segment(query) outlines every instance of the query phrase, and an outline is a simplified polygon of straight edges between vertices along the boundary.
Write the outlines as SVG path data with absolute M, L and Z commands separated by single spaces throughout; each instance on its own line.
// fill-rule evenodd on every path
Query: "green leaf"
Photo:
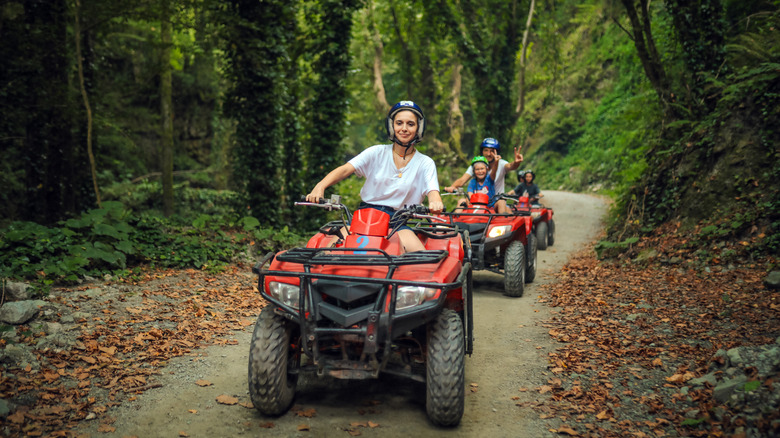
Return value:
M 251 216 L 247 216 L 239 220 L 239 222 L 242 226 L 244 230 L 249 231 L 259 227 L 260 225 L 260 221 L 256 218 Z
M 210 216 L 205 214 L 201 214 L 192 222 L 192 226 L 196 228 L 201 229 L 205 228 L 207 224 L 210 219 Z
M 134 247 L 131 241 L 123 240 L 122 241 L 116 242 L 114 245 L 115 248 L 125 254 L 133 254 L 134 252 Z
M 753 391 L 757 389 L 761 386 L 761 382 L 757 380 L 753 380 L 748 382 L 744 384 L 744 390 L 745 392 L 749 392 Z
M 697 419 L 687 418 L 681 422 L 681 425 L 685 426 L 689 426 L 693 427 L 698 425 L 705 421 L 704 419 Z
M 93 227 L 93 233 L 97 235 L 109 236 L 116 239 L 120 239 L 120 235 L 117 229 L 111 225 L 99 223 Z

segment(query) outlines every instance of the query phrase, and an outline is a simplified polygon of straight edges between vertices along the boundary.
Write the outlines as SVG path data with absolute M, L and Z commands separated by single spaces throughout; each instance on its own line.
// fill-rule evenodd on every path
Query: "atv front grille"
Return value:
M 374 307 L 378 295 L 386 285 L 372 283 L 325 280 L 314 280 L 311 285 L 322 296 L 322 301 L 318 303 L 318 314 L 329 319 L 343 327 L 348 327 L 367 319 L 370 311 Z

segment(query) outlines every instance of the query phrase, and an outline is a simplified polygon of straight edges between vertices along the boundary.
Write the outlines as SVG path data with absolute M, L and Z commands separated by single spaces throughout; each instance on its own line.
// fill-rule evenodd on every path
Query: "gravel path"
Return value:
M 558 424 L 555 419 L 545 420 L 529 407 L 517 407 L 518 403 L 545 399 L 537 390 L 552 377 L 548 370 L 548 355 L 556 346 L 541 323 L 551 316 L 543 284 L 552 282 L 569 256 L 596 238 L 600 232 L 607 204 L 603 199 L 586 195 L 545 190 L 545 204 L 555 209 L 556 245 L 538 253 L 538 273 L 535 283 L 527 285 L 523 298 L 510 298 L 503 295 L 502 276 L 484 271 L 475 272 L 475 347 L 473 355 L 466 359 L 466 408 L 461 424 L 453 429 L 440 429 L 430 424 L 426 417 L 424 385 L 385 375 L 376 381 L 345 381 L 308 375 L 302 376 L 293 410 L 278 418 L 265 418 L 254 410 L 240 405 L 250 403 L 247 388 L 247 362 L 252 326 L 235 333 L 236 345 L 214 346 L 199 351 L 194 355 L 172 359 L 157 380 L 162 386 L 145 392 L 111 412 L 116 430 L 110 433 L 97 432 L 97 423 L 86 422 L 77 432 L 102 437 L 220 437 L 243 436 L 306 437 L 347 437 L 357 435 L 371 437 L 426 436 L 469 437 L 527 437 L 558 436 L 548 430 Z M 220 404 L 215 400 L 222 395 L 234 396 L 239 402 L 233 405 Z M 199 387 L 197 380 L 208 380 L 212 385 Z

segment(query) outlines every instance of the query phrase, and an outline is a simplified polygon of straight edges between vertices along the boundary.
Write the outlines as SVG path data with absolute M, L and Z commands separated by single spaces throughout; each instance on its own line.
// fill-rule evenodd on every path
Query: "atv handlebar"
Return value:
M 329 211 L 345 209 L 348 213 L 347 207 L 340 202 L 340 196 L 333 194 L 330 199 L 320 198 L 317 203 L 307 201 L 305 196 L 300 197 L 302 200 L 294 203 L 294 205 L 299 206 L 313 206 L 317 207 L 324 208 Z
M 442 193 L 440 193 L 440 196 L 454 196 L 452 195 L 464 196 L 467 194 L 466 193 L 463 189 L 459 187 L 455 191 L 451 192 L 447 192 L 445 191 Z

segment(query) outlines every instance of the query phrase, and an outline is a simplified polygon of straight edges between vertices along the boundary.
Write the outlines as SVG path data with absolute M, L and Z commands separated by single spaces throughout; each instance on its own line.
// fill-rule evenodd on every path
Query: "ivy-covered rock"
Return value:
M 47 304 L 47 302 L 40 300 L 27 300 L 23 301 L 6 302 L 0 309 L 0 322 L 7 324 L 16 325 L 24 324 L 34 318 L 39 312 L 41 308 Z
M 780 288 L 780 271 L 771 271 L 764 280 L 764 284 L 767 288 L 776 290 Z
M 5 297 L 7 301 L 13 301 L 28 300 L 31 296 L 29 289 L 30 284 L 19 282 L 6 282 L 4 290 Z

